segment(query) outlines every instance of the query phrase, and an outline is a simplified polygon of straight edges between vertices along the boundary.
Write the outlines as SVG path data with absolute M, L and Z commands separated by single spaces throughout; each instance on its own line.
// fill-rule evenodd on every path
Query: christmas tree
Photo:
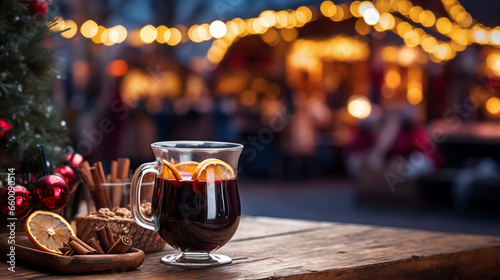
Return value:
M 49 37 L 56 34 L 50 30 L 55 24 L 55 20 L 49 21 L 45 19 L 48 6 L 47 0 L 33 0 L 29 1 L 11 0 L 1 0 L 0 5 L 0 172 L 12 167 L 19 168 L 23 159 L 29 158 L 33 166 L 40 167 L 36 145 L 43 144 L 51 161 L 56 161 L 68 141 L 65 123 L 60 120 L 58 113 L 51 103 L 52 91 L 57 74 L 54 65 L 54 52 L 48 45 L 54 41 Z

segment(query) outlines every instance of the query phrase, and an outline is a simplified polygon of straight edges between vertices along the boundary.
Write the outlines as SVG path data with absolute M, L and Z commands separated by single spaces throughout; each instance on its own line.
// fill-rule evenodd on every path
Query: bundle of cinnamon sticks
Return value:
M 123 183 L 129 178 L 130 159 L 126 158 L 119 158 L 111 163 L 111 173 L 106 177 L 101 162 L 97 162 L 91 168 L 87 160 L 78 166 L 78 170 L 89 189 L 92 198 L 97 209 L 104 208 L 113 208 L 113 206 L 120 206 L 123 192 L 123 185 L 118 184 L 110 186 L 109 189 L 103 186 L 103 184 L 110 183 Z
M 126 236 L 122 236 L 116 241 L 114 240 L 113 235 L 110 228 L 108 224 L 106 224 L 100 227 L 95 227 L 94 231 L 96 232 L 97 240 L 93 237 L 85 243 L 76 236 L 70 236 L 69 242 L 63 247 L 58 249 L 66 256 L 81 255 L 104 254 L 121 254 L 125 253 L 130 249 L 132 245 L 132 239 Z

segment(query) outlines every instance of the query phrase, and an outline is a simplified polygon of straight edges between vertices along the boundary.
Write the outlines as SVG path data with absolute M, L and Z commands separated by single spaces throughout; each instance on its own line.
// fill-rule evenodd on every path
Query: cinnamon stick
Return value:
M 95 227 L 94 230 L 102 248 L 104 252 L 108 252 L 112 245 L 109 242 L 109 240 L 107 236 L 107 231 L 105 227 L 104 226 L 102 227 Z
M 117 179 L 118 169 L 118 162 L 116 161 L 112 161 L 111 166 L 111 181 L 115 181 Z
M 102 164 L 100 161 L 95 164 L 97 168 L 98 172 L 99 170 L 100 182 L 102 183 L 106 183 L 106 178 L 103 168 Z
M 110 224 L 106 224 L 105 226 L 106 230 L 106 234 L 110 245 L 113 246 L 115 243 L 115 241 L 113 237 L 113 234 L 109 225 Z
M 72 248 L 67 246 L 66 246 L 59 248 L 59 249 L 63 255 L 68 251 L 73 249 Z
M 82 174 L 85 174 L 85 176 L 88 180 L 89 187 L 92 188 L 94 187 L 94 182 L 91 173 L 90 169 L 90 165 L 89 165 L 88 161 L 85 161 L 79 166 L 79 170 L 80 168 Z
M 90 255 L 91 253 L 91 252 L 77 242 L 73 240 L 69 242 L 70 247 L 71 247 L 76 254 L 81 255 Z
M 89 251 L 93 254 L 97 254 L 97 250 L 87 244 L 77 237 L 73 236 L 70 236 L 70 240 L 76 242 Z
M 123 183 L 124 182 L 127 180 L 130 167 L 130 159 L 128 158 L 123 158 L 123 166 L 121 174 L 118 174 L 118 175 Z
M 105 181 L 102 181 L 99 172 L 96 167 L 91 167 L 93 168 L 90 168 L 95 185 L 96 204 L 96 208 L 100 209 L 101 208 L 111 208 L 109 196 L 106 189 L 100 185 Z
M 125 236 L 121 236 L 116 242 L 110 249 L 107 253 L 108 254 L 121 254 L 125 253 L 129 250 L 132 245 L 132 241 L 129 237 Z
M 105 252 L 97 240 L 93 237 L 87 241 L 87 244 L 97 251 L 98 254 L 105 254 Z

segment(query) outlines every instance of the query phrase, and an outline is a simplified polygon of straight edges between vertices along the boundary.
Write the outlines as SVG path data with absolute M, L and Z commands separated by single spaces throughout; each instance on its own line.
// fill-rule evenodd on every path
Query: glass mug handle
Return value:
M 157 176 L 159 174 L 157 162 L 149 162 L 141 165 L 136 171 L 134 175 L 131 183 L 130 200 L 130 205 L 131 213 L 136 223 L 142 227 L 151 230 L 155 231 L 156 229 L 152 218 L 145 217 L 143 213 L 140 210 L 140 202 L 139 200 L 142 182 L 144 175 L 148 173 L 153 173 Z

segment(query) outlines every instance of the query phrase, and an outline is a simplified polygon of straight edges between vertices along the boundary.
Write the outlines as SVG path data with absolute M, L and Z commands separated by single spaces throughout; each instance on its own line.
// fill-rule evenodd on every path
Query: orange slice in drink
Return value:
M 207 173 L 213 168 L 214 179 L 227 179 L 235 177 L 234 171 L 230 165 L 223 161 L 216 159 L 206 159 L 199 164 L 196 168 L 192 176 L 192 180 L 207 180 Z
M 185 162 L 182 162 L 175 165 L 174 165 L 177 170 L 178 170 L 180 174 L 183 179 L 188 180 L 192 178 L 192 174 L 193 174 L 196 168 L 199 164 L 199 162 L 193 161 L 189 161 Z
M 25 230 L 29 239 L 30 239 L 35 246 L 41 250 L 51 252 L 57 254 L 62 254 L 59 249 L 69 242 L 70 236 L 76 236 L 70 224 L 61 216 L 52 212 L 44 211 L 35 211 L 25 220 Z
M 199 162 L 193 161 L 187 161 L 189 162 L 184 162 L 176 164 L 174 167 L 180 172 L 184 172 L 193 174 L 194 173 L 196 168 L 199 164 Z
M 161 176 L 164 178 L 169 179 L 173 179 L 180 180 L 182 179 L 180 174 L 176 167 L 167 161 L 165 160 L 161 160 L 162 164 L 162 172 Z

